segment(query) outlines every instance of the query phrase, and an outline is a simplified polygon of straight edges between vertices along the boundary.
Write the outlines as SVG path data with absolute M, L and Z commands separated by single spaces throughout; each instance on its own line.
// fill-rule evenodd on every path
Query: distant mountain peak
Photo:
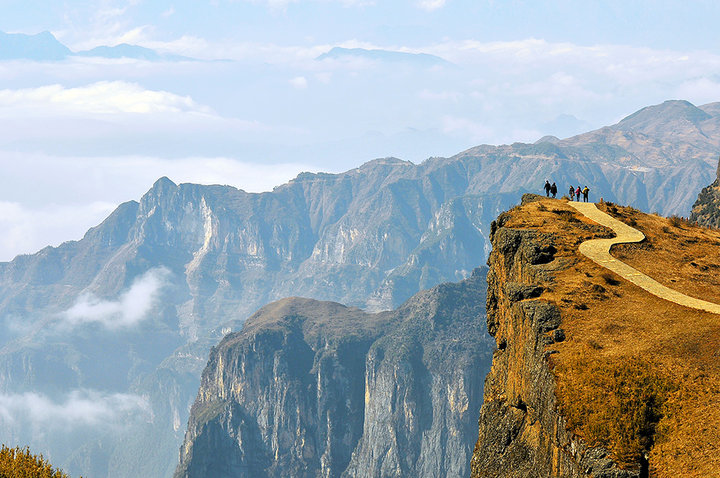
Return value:
M 551 135 L 546 135 L 541 138 L 534 143 L 534 144 L 549 143 L 553 144 L 557 144 L 561 141 L 558 137 Z
M 6 33 L 0 31 L 0 60 L 19 60 L 52 61 L 64 60 L 71 56 L 90 57 L 98 57 L 114 59 L 127 58 L 151 61 L 185 61 L 194 59 L 178 55 L 160 53 L 154 50 L 140 46 L 124 43 L 113 46 L 99 46 L 89 50 L 74 52 L 62 43 L 49 31 L 45 31 L 31 35 L 20 33 Z
M 70 49 L 58 41 L 52 33 L 48 31 L 44 31 L 34 35 L 19 33 L 8 33 L 0 32 L 0 60 L 11 60 L 26 59 L 39 61 L 58 60 L 62 60 L 72 53 Z
M 191 58 L 178 55 L 168 54 L 163 54 L 151 49 L 137 45 L 133 45 L 124 43 L 113 46 L 99 46 L 89 50 L 82 51 L 75 53 L 76 56 L 91 57 L 98 57 L 116 59 L 126 58 L 153 61 L 175 61 L 192 60 Z
M 160 178 L 153 184 L 153 189 L 160 189 L 168 187 L 172 187 L 173 188 L 177 187 L 177 184 L 175 183 L 167 177 L 165 176 L 164 176 Z
M 425 66 L 444 65 L 452 64 L 439 56 L 423 53 L 413 53 L 390 50 L 378 49 L 350 48 L 335 47 L 327 52 L 317 57 L 316 60 L 357 58 L 364 59 L 387 62 L 420 64 Z
M 674 121 L 687 121 L 691 123 L 696 124 L 712 117 L 711 115 L 686 100 L 667 100 L 661 104 L 646 107 L 626 117 L 617 124 L 618 129 L 641 129 L 661 122 Z

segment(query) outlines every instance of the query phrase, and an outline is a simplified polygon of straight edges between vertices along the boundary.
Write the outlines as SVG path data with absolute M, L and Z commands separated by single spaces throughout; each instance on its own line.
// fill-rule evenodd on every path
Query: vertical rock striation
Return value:
M 484 274 L 477 269 L 469 279 L 457 284 L 444 284 L 416 295 L 396 311 L 372 314 L 333 303 L 296 298 L 283 300 L 264 307 L 247 322 L 242 332 L 227 337 L 212 351 L 192 413 L 175 477 L 238 477 L 291 476 L 296 477 L 467 476 L 476 433 L 476 410 L 480 407 L 483 376 L 489 362 L 487 338 L 478 321 L 483 314 Z

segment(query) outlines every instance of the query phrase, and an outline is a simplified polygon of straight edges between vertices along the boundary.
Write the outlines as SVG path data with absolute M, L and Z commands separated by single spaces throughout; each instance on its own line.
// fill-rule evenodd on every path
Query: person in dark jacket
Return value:
M 548 180 L 546 180 L 544 187 L 546 194 L 546 196 L 550 197 L 549 196 L 551 188 L 551 186 Z
M 570 201 L 573 201 L 574 197 L 575 190 L 573 186 L 571 185 L 569 189 L 569 197 Z
M 557 190 L 558 192 L 557 187 L 555 182 L 553 182 L 550 189 L 550 193 L 551 193 L 553 198 L 556 198 Z

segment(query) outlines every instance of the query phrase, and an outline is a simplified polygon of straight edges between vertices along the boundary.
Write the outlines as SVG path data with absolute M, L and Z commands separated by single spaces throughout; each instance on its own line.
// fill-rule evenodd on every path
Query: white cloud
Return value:
M 447 101 L 456 102 L 460 101 L 464 97 L 463 93 L 456 91 L 433 91 L 428 89 L 424 89 L 420 91 L 419 96 L 422 99 L 436 101 Z
M 430 11 L 436 10 L 444 7 L 448 0 L 420 0 L 418 3 L 418 7 L 425 10 Z
M 233 0 L 236 1 L 244 1 L 250 3 L 265 5 L 272 9 L 285 9 L 289 5 L 293 3 L 301 3 L 301 0 Z M 339 3 L 346 7 L 362 7 L 376 4 L 375 0 L 312 0 L 317 3 Z M 305 1 L 307 4 L 307 0 L 303 0 Z
M 164 91 L 148 90 L 137 84 L 120 81 L 102 81 L 81 87 L 67 88 L 59 84 L 39 87 L 13 90 L 9 89 L 0 90 L 0 106 L 3 115 L 36 112 L 41 113 L 74 111 L 87 113 L 102 114 L 131 113 L 136 114 L 193 112 L 207 114 L 212 113 L 209 108 L 198 104 L 187 96 L 181 96 Z
M 19 394 L 0 394 L 0 419 L 10 423 L 24 424 L 28 422 L 34 427 L 51 428 L 59 428 L 83 426 L 95 426 L 112 427 L 122 424 L 122 417 L 128 414 L 139 416 L 150 416 L 150 409 L 148 401 L 139 395 L 118 393 L 111 394 L 92 390 L 75 390 L 66 395 L 62 401 L 56 401 L 42 394 L 31 392 Z
M 307 88 L 308 84 L 308 83 L 307 79 L 303 76 L 299 76 L 290 80 L 290 83 L 294 88 L 299 89 L 303 89 Z
M 696 78 L 685 81 L 678 86 L 673 97 L 678 98 L 686 99 L 695 104 L 701 104 L 720 101 L 720 83 L 716 79 L 708 78 Z
M 48 204 L 40 208 L 30 207 L 14 202 L 0 202 L 0 228 L 3 232 L 0 236 L 0 261 L 9 260 L 18 254 L 35 252 L 49 245 L 58 245 L 62 242 L 74 239 L 79 239 L 89 227 L 100 222 L 117 206 L 113 203 L 103 202 L 90 202 L 86 204 L 72 204 L 66 205 Z
M 91 294 L 82 294 L 71 308 L 60 314 L 62 325 L 73 326 L 88 323 L 99 323 L 110 329 L 115 329 L 135 326 L 147 318 L 148 314 L 157 303 L 161 289 L 166 284 L 169 271 L 164 268 L 156 268 L 150 270 L 135 280 L 127 291 L 121 294 L 117 300 L 102 300 Z

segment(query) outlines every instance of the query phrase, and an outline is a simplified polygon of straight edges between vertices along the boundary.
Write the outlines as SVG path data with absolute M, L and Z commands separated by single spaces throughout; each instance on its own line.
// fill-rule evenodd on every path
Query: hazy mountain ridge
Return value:
M 178 55 L 160 53 L 154 50 L 136 45 L 122 44 L 111 46 L 100 46 L 87 50 L 74 52 L 55 38 L 52 33 L 46 31 L 33 35 L 0 32 L 0 60 L 15 60 L 56 61 L 68 59 L 74 56 L 83 57 L 97 57 L 113 59 L 127 58 L 151 61 L 186 61 L 194 59 Z
M 333 60 L 344 60 L 357 59 L 397 63 L 403 63 L 416 64 L 426 66 L 441 66 L 452 65 L 448 61 L 438 56 L 424 53 L 415 53 L 378 49 L 353 48 L 333 47 L 331 50 L 318 56 L 316 60 L 321 61 L 330 59 Z
M 557 182 L 561 196 L 568 184 L 589 184 L 593 200 L 602 193 L 605 199 L 667 214 L 688 210 L 698 189 L 710 182 L 718 147 L 705 136 L 719 120 L 717 116 L 696 120 L 702 129 L 693 128 L 664 145 L 660 133 L 678 121 L 686 125 L 694 107 L 684 102 L 672 102 L 623 123 L 562 141 L 476 147 L 449 158 L 432 158 L 418 165 L 392 158 L 376 160 L 342 174 L 306 173 L 268 193 L 251 194 L 229 186 L 177 185 L 164 177 L 138 202 L 127 202 L 82 239 L 0 264 L 0 317 L 3 322 L 0 356 L 0 392 L 14 399 L 25 391 L 63 397 L 81 388 L 115 401 L 115 394 L 129 394 L 128 429 L 74 434 L 72 440 L 6 419 L 0 421 L 3 436 L 55 449 L 54 461 L 74 473 L 115 476 L 167 476 L 172 473 L 188 415 L 209 350 L 230 329 L 237 330 L 248 315 L 272 300 L 301 295 L 376 310 L 393 309 L 422 289 L 444 282 L 463 279 L 488 256 L 490 222 L 528 191 L 538 191 L 546 178 Z M 131 298 L 145 305 L 140 311 L 128 307 Z M 702 106 L 702 111 L 712 116 L 718 104 Z

